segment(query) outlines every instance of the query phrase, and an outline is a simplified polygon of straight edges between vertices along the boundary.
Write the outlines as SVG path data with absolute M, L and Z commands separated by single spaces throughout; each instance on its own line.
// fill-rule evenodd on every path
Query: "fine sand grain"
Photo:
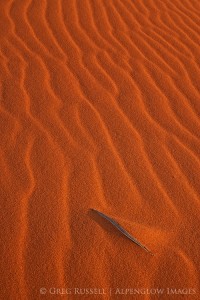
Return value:
M 200 299 L 199 283 L 200 241 L 200 87 L 200 1 L 194 0 L 0 0 L 0 7 L 0 241 L 0 300 L 74 299 L 158 299 L 157 287 L 163 289 L 163 299 L 182 299 L 184 292 L 184 299 Z M 92 207 L 115 220 L 134 237 L 153 251 L 154 257 L 130 241 L 103 218 L 90 210 Z M 131 289 L 140 289 L 138 294 L 131 294 Z M 95 288 L 99 288 L 96 295 L 91 294 Z M 89 291 L 79 289 L 90 287 Z

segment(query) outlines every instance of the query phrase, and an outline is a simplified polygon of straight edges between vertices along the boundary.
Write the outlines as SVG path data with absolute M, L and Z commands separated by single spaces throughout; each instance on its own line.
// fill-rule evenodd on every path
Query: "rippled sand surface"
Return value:
M 194 0 L 0 0 L 0 198 L 1 210 L 0 261 L 0 296 L 1 300 L 73 299 L 160 299 L 158 289 L 163 289 L 162 299 L 200 299 L 199 289 L 200 233 L 200 118 L 200 1 Z M 115 228 L 90 208 L 96 209 L 114 219 L 155 254 L 152 256 L 126 238 Z

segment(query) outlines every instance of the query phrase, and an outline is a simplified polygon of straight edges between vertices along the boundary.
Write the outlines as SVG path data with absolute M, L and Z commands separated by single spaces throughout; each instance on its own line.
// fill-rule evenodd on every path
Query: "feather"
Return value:
M 91 209 L 100 215 L 102 217 L 108 221 L 115 227 L 124 235 L 133 242 L 139 246 L 152 255 L 154 255 L 147 247 L 142 244 L 135 238 L 130 234 L 118 223 L 113 219 L 109 217 L 103 213 L 95 209 Z

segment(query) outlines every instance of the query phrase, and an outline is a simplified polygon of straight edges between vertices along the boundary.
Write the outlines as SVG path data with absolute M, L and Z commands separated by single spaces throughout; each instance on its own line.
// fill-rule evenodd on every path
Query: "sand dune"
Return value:
M 1 254 L 1 299 L 143 299 L 156 299 L 160 296 L 156 288 L 163 289 L 162 298 L 183 299 L 181 294 L 185 294 L 185 299 L 199 299 L 199 265 L 200 258 L 199 237 L 200 215 L 200 121 L 199 117 L 200 111 L 200 3 L 196 0 L 141 0 L 2 0 L 0 4 L 0 124 L 1 137 L 0 152 Z M 117 221 L 136 238 L 154 252 L 152 256 L 123 236 L 108 222 L 89 209 L 99 210 Z M 91 288 L 89 292 L 83 288 Z

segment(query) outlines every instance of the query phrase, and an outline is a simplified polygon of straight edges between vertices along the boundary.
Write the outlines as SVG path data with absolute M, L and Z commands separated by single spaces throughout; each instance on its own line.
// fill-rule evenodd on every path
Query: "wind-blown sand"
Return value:
M 200 219 L 200 118 L 200 2 L 196 0 L 67 0 L 1 0 L 0 5 L 0 119 L 1 140 L 0 149 L 1 220 L 0 253 L 1 261 L 0 284 L 0 296 L 2 300 L 41 299 L 158 299 L 156 288 L 163 289 L 163 299 L 182 299 L 181 293 L 185 295 L 185 299 L 199 299 L 199 271 L 198 266 L 200 259 L 199 235 Z M 155 254 L 152 256 L 123 236 L 110 224 L 91 209 L 96 209 L 114 219 Z M 100 294 L 79 295 L 81 288 L 91 288 L 87 292 Z

